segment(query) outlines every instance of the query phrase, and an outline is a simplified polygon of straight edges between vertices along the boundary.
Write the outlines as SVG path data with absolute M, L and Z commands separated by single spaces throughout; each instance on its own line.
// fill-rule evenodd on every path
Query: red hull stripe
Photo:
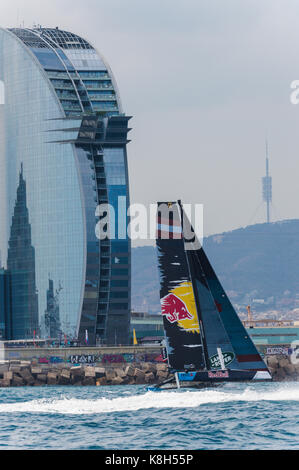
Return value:
M 248 355 L 237 355 L 237 358 L 238 362 L 262 362 L 261 358 L 259 354 L 250 354 Z

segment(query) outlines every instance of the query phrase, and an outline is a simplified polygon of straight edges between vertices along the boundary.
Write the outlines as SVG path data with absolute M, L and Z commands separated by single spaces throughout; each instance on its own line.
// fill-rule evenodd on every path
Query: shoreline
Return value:
M 0 364 L 0 387 L 41 386 L 51 386 L 55 385 L 74 386 L 95 386 L 118 385 L 146 385 L 157 384 L 171 377 L 166 363 L 154 363 L 148 362 L 132 363 L 125 366 L 121 363 L 107 366 L 87 365 L 75 365 L 67 363 L 53 364 L 39 364 L 34 361 L 16 360 L 10 360 Z M 289 356 L 267 356 L 265 360 L 269 368 L 275 382 L 288 381 L 299 381 L 299 364 L 292 364 Z

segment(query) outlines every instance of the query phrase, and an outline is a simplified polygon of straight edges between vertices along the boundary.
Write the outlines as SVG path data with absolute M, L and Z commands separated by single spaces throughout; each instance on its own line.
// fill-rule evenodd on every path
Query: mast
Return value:
M 189 251 L 185 251 L 186 255 L 186 259 L 191 280 L 193 289 L 194 296 L 196 301 L 196 308 L 199 324 L 199 326 L 202 338 L 204 357 L 205 365 L 205 369 L 208 370 L 209 368 L 209 360 L 205 335 L 205 331 L 200 312 L 200 304 L 197 291 L 194 280 L 194 273 L 192 267 L 190 266 Z M 185 216 L 181 200 L 178 200 L 178 204 L 180 211 L 182 231 L 184 240 L 184 244 L 186 242 L 184 234 L 184 218 Z M 193 230 L 190 224 L 191 229 Z

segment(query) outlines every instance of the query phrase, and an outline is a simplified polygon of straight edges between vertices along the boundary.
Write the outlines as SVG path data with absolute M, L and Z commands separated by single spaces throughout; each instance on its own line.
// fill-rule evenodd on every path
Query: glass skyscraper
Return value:
M 2 318 L 9 318 L 9 325 L 1 329 L 12 339 L 31 338 L 35 335 L 41 337 L 79 338 L 82 343 L 95 344 L 97 339 L 103 344 L 128 344 L 130 309 L 130 269 L 131 247 L 126 231 L 129 200 L 127 157 L 126 149 L 129 117 L 123 113 L 115 80 L 108 65 L 92 45 L 75 34 L 54 28 L 19 29 L 0 29 L 0 81 L 4 90 L 4 100 L 0 107 L 0 236 L 2 292 L 9 292 L 10 298 L 2 304 Z M 108 204 L 105 216 L 114 236 L 100 240 L 95 229 L 99 221 L 99 212 L 97 207 L 102 204 Z M 10 311 L 3 312 L 5 304 Z

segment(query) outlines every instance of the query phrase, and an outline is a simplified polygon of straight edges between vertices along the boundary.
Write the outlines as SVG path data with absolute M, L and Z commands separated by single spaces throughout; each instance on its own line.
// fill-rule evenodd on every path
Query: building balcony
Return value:
M 107 85 L 101 84 L 103 85 L 93 84 L 85 84 L 86 89 L 103 90 L 113 90 L 113 88 L 112 84 Z
M 114 95 L 94 95 L 90 93 L 88 93 L 88 96 L 90 100 L 97 101 L 116 101 L 116 96 Z
M 72 84 L 71 83 L 69 84 L 65 84 L 61 83 L 63 84 L 53 84 L 56 91 L 57 90 L 74 90 L 74 88 Z

